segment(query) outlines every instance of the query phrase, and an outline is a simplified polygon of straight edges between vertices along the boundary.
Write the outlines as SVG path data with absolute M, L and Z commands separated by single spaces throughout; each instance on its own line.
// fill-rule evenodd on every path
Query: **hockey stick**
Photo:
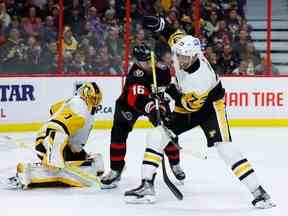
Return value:
M 76 176 L 80 178 L 85 181 L 89 182 L 89 185 L 90 187 L 101 188 L 101 183 L 98 177 L 91 174 L 92 173 L 86 172 L 80 169 L 77 166 L 73 165 L 73 162 L 69 163 L 70 162 L 66 162 L 64 168 L 62 168 L 63 170 Z M 24 139 L 18 139 L 20 138 L 14 139 L 13 137 L 7 136 L 0 136 L 0 140 L 1 142 L 5 142 L 13 144 L 21 148 L 25 149 L 29 149 L 35 153 L 39 155 L 45 155 L 41 152 L 40 152 L 33 148 L 34 144 L 35 143 L 31 143 L 29 144 L 25 142 L 24 143 Z
M 172 182 L 169 178 L 166 170 L 165 159 L 165 155 L 163 155 L 162 163 L 163 179 L 165 183 L 170 190 L 175 196 L 178 200 L 183 200 L 183 195 L 180 191 Z M 156 72 L 155 60 L 155 56 L 153 50 L 151 53 L 151 62 L 153 79 L 153 83 L 152 92 L 157 95 L 158 91 Z M 164 127 L 164 131 L 167 133 L 165 130 L 165 126 L 164 126 L 162 121 L 161 120 L 160 110 L 159 107 L 160 107 L 159 100 L 156 95 L 155 99 L 154 97 L 157 114 L 157 118 L 158 124 L 162 127 Z M 170 139 L 173 140 L 169 135 L 170 134 L 167 134 Z

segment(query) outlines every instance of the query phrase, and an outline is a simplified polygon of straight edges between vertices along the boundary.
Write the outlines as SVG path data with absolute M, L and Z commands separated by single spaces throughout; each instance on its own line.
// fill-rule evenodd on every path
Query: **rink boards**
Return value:
M 52 103 L 58 100 L 72 96 L 76 85 L 83 81 L 96 81 L 103 92 L 103 105 L 97 110 L 95 128 L 111 128 L 115 101 L 121 92 L 123 82 L 122 77 L 30 77 L 10 77 L 8 78 L 0 78 L 0 131 L 28 131 L 37 129 L 41 124 L 49 115 L 49 108 Z M 237 77 L 221 77 L 226 92 L 225 100 L 227 105 L 227 111 L 231 126 L 288 126 L 288 106 L 287 102 L 288 98 L 288 77 L 247 77 L 243 78 Z M 149 127 L 150 125 L 145 118 L 138 122 L 137 127 Z

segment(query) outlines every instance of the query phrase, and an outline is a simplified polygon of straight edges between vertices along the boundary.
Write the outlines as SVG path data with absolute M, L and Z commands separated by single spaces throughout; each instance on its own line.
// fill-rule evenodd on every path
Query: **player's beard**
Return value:
M 183 70 L 187 69 L 196 61 L 197 57 L 197 55 L 191 56 L 186 56 L 178 54 L 177 53 L 177 58 L 176 56 L 179 66 L 179 68 Z

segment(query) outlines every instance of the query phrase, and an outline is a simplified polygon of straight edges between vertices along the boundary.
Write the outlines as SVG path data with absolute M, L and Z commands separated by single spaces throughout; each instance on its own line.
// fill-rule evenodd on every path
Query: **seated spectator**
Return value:
M 30 12 L 30 8 L 32 8 L 32 6 L 35 10 L 35 14 L 39 15 L 41 10 L 36 4 L 34 4 L 33 0 L 27 0 L 23 2 L 25 3 L 21 6 L 22 8 L 22 13 L 21 15 L 25 17 L 29 17 Z
M 232 45 L 233 49 L 240 58 L 242 59 L 244 58 L 243 56 L 248 42 L 250 41 L 249 36 L 247 32 L 248 31 L 242 30 L 240 30 L 239 35 L 233 43 Z
M 139 45 L 145 43 L 146 37 L 145 39 L 145 34 L 144 29 L 139 29 L 135 36 L 136 37 L 132 40 L 131 45 L 131 47 L 133 47 L 137 45 Z
M 57 43 L 56 41 L 52 41 L 48 43 L 47 46 L 44 46 L 41 61 L 42 68 L 41 69 L 39 72 L 50 74 L 51 73 L 55 73 L 57 70 L 57 64 L 58 64 L 57 60 L 58 55 L 57 54 Z
M 123 44 L 123 39 L 122 41 L 119 35 L 119 28 L 118 26 L 116 27 L 111 27 L 108 32 L 107 39 L 106 37 L 106 42 L 109 54 L 111 55 L 114 60 L 115 65 L 121 65 L 122 57 L 121 59 L 122 53 L 122 52 L 124 48 L 121 44 Z M 118 71 L 121 70 L 120 67 L 116 70 Z
M 178 13 L 177 9 L 173 8 L 168 12 L 166 19 L 170 24 L 176 28 L 177 28 L 176 26 L 178 22 Z
M 217 74 L 221 75 L 223 74 L 223 70 L 219 64 L 219 61 L 218 61 L 216 53 L 212 52 L 208 57 L 208 60 L 210 64 L 214 70 Z
M 249 25 L 247 19 L 243 18 L 242 17 L 240 28 L 238 29 L 246 31 L 249 35 L 251 33 L 253 29 L 251 25 Z
M 59 19 L 60 9 L 59 5 L 55 4 L 57 5 L 54 5 L 52 9 L 51 16 L 52 16 L 54 21 L 54 24 L 58 30 L 59 28 Z
M 255 75 L 268 75 L 270 74 L 268 62 L 267 62 L 266 58 L 262 58 L 261 61 L 261 63 L 256 66 L 255 71 Z M 271 68 L 272 75 L 278 75 L 280 74 L 278 69 L 279 68 L 275 67 L 272 63 Z
M 242 56 L 244 56 L 241 58 L 246 59 L 251 59 L 254 65 L 256 65 L 260 64 L 260 58 L 261 60 L 260 54 L 256 49 L 253 42 L 248 42 L 245 48 L 244 52 Z
M 206 57 L 206 58 L 210 58 L 209 57 L 214 51 L 213 52 L 213 47 L 211 46 L 206 46 L 204 53 Z
M 205 29 L 206 33 L 207 31 L 206 35 L 208 38 L 213 35 L 213 33 L 217 31 L 218 16 L 216 11 L 211 11 L 210 15 L 208 20 L 203 23 L 202 25 L 205 25 L 204 29 Z
M 202 14 L 203 13 L 205 18 L 207 19 L 208 17 L 208 13 L 209 15 L 212 11 L 221 12 L 220 9 L 220 5 L 219 5 L 215 2 L 212 0 L 213 1 L 209 0 L 205 0 L 203 3 L 203 10 Z
M 68 67 L 67 71 L 70 72 L 74 73 L 83 74 L 85 75 L 85 72 L 88 71 L 88 68 L 85 61 L 85 56 L 81 55 L 81 54 L 76 52 L 75 54 L 74 52 L 73 59 L 68 66 Z
M 17 72 L 22 72 L 23 66 L 24 55 L 25 47 L 23 41 L 20 36 L 18 29 L 11 29 L 9 36 L 5 43 L 0 47 L 0 65 L 2 72 L 6 73 Z
M 97 73 L 100 74 L 113 74 L 115 75 L 119 73 L 115 67 L 114 61 L 111 55 L 109 55 L 108 49 L 105 45 L 100 48 L 99 49 L 97 53 Z
M 64 37 L 63 42 L 63 46 L 65 54 L 67 52 L 73 53 L 76 52 L 76 51 L 78 47 L 78 42 L 73 35 L 73 34 L 70 27 L 67 26 L 64 28 L 63 39 Z
M 105 31 L 104 32 L 105 27 L 101 23 L 100 17 L 95 7 L 90 7 L 88 12 L 88 16 L 86 20 L 90 23 L 92 32 L 97 35 L 94 35 L 100 40 L 104 40 L 104 35 L 103 35 Z
M 30 36 L 27 41 L 27 47 L 25 48 L 24 65 L 23 71 L 25 71 L 28 73 L 38 73 L 40 72 L 42 68 L 41 67 L 42 65 L 40 64 L 41 60 L 42 49 L 39 43 L 34 36 Z
M 227 22 L 227 26 L 232 36 L 233 40 L 235 39 L 238 29 L 239 30 L 241 23 L 241 18 L 237 13 L 236 9 L 231 9 L 229 12 L 228 18 L 226 22 Z
M 6 5 L 6 9 L 7 13 L 11 16 L 20 16 L 22 15 L 21 2 L 14 0 L 7 0 L 5 1 Z
M 56 27 L 54 23 L 54 20 L 52 16 L 47 16 L 45 20 L 45 24 L 44 25 L 40 30 L 40 36 L 43 44 L 44 43 L 55 41 L 58 39 L 58 33 Z
M 117 22 L 115 18 L 115 11 L 114 9 L 110 9 L 106 11 L 102 20 L 104 25 L 107 27 L 105 28 L 113 27 L 111 26 L 116 26 L 117 24 Z
M 255 75 L 255 66 L 253 62 L 252 63 L 251 59 L 243 59 L 245 60 L 241 61 L 240 66 L 233 71 L 232 74 L 243 76 L 248 75 Z
M 218 62 L 220 68 L 219 70 L 219 74 L 227 74 L 232 73 L 232 71 L 238 67 L 240 62 L 240 60 L 238 56 L 234 53 L 230 44 L 225 44 L 227 45 L 224 45 L 223 53 L 221 55 Z
M 96 50 L 93 46 L 89 46 L 88 48 L 88 52 L 86 53 L 85 54 L 86 63 L 87 67 L 87 74 L 91 74 L 91 75 L 97 71 L 97 59 Z
M 226 23 L 225 20 L 220 20 L 217 25 L 217 30 L 212 36 L 212 41 L 214 49 L 214 52 L 215 50 L 216 54 L 220 54 L 223 50 L 224 43 L 225 44 L 230 44 L 231 40 L 231 36 L 229 32 L 226 27 Z
M 180 29 L 185 32 L 187 33 L 185 34 L 193 35 L 195 31 L 195 27 L 194 27 L 191 17 L 189 16 L 184 15 L 181 19 L 181 24 Z M 176 23 L 178 22 L 175 22 L 174 27 L 175 25 L 175 24 L 178 25 Z M 181 28 L 182 26 L 182 30 Z
M 19 30 L 20 34 L 23 35 L 24 31 L 22 27 L 20 25 L 20 19 L 16 16 L 12 16 L 11 18 L 11 22 L 9 26 L 4 29 L 4 32 L 5 36 L 8 36 L 12 28 L 13 30 L 14 28 Z
M 55 8 L 56 4 L 55 0 L 47 0 L 46 4 L 44 5 L 42 14 L 44 17 L 49 16 L 53 16 L 53 9 Z
M 66 11 L 67 16 L 65 16 L 65 24 L 71 27 L 72 32 L 78 37 L 83 31 L 83 27 L 85 23 L 85 19 L 84 18 L 80 13 L 80 8 L 73 8 L 71 9 L 71 13 L 69 12 L 68 14 Z
M 2 24 L 4 27 L 8 27 L 10 25 L 11 19 L 10 15 L 8 14 L 6 10 L 6 6 L 5 2 L 0 2 L 0 19 L 2 23 Z
M 88 54 L 89 50 L 89 49 L 91 45 L 89 39 L 87 37 L 83 37 L 79 44 L 77 51 L 78 52 L 82 55 L 84 55 L 85 56 L 87 52 Z
M 242 75 L 246 75 L 247 73 L 248 66 L 247 62 L 243 61 L 241 61 L 239 67 L 238 67 L 234 70 L 232 72 L 233 75 L 240 75 L 238 76 Z
M 42 22 L 41 18 L 36 16 L 36 8 L 34 6 L 29 8 L 29 12 L 28 17 L 22 19 L 22 22 L 25 33 L 29 36 L 38 36 L 39 34 L 40 29 L 42 26 Z

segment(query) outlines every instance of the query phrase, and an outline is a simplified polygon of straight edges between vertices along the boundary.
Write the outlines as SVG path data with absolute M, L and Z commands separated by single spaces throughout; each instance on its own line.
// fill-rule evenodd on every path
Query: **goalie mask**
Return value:
M 101 92 L 99 87 L 98 86 L 95 82 L 86 82 L 82 84 L 78 91 L 80 97 L 84 99 L 88 105 L 91 105 L 92 107 L 96 107 L 101 103 L 102 99 L 102 92 Z
M 197 59 L 202 53 L 201 48 L 201 44 L 198 38 L 193 37 L 193 36 L 188 35 L 177 41 L 177 42 L 173 47 L 172 51 L 173 53 L 173 59 L 178 66 L 179 68 L 184 70 L 190 67 Z

